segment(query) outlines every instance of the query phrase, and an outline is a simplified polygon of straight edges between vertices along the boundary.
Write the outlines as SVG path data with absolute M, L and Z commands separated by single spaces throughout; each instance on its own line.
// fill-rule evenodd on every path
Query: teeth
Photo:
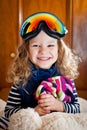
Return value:
M 48 60 L 50 58 L 37 58 L 40 60 Z

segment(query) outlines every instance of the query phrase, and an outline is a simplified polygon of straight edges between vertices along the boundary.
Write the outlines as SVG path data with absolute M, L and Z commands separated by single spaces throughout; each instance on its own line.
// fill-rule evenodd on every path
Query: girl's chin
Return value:
M 50 65 L 51 66 L 42 65 L 38 65 L 37 68 L 46 69 L 48 69 L 52 66 Z

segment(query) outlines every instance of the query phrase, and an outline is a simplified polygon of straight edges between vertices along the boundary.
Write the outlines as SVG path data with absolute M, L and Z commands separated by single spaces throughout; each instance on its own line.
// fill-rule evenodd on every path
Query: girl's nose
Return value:
M 47 52 L 47 48 L 43 46 L 41 46 L 40 49 L 40 53 L 44 54 L 45 53 Z

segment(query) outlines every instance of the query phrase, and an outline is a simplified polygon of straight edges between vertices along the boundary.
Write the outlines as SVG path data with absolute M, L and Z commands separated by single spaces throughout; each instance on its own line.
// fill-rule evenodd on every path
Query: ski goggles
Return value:
M 21 27 L 20 32 L 21 37 L 25 40 L 30 39 L 34 37 L 42 30 L 44 30 L 49 36 L 59 39 L 63 37 L 68 31 L 65 26 L 59 18 L 54 15 L 47 12 L 40 12 L 36 13 L 27 18 L 24 22 Z

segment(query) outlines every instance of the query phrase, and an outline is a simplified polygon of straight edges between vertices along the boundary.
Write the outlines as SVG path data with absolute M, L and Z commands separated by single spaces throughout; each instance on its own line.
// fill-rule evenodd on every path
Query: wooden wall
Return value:
M 41 11 L 49 12 L 53 13 L 59 17 L 67 27 L 69 31 L 69 32 L 65 37 L 64 39 L 69 46 L 77 53 L 78 53 L 81 58 L 82 58 L 82 62 L 79 67 L 80 75 L 80 76 L 76 81 L 75 79 L 77 89 L 79 96 L 83 97 L 87 99 L 87 75 L 86 77 L 87 71 L 87 47 L 86 43 L 87 39 L 87 19 L 86 21 L 87 13 L 87 4 L 86 0 L 53 0 L 27 0 L 13 0 L 15 1 L 9 0 L 4 0 L 0 2 L 0 98 L 7 100 L 7 96 L 9 92 L 11 85 L 6 81 L 7 71 L 8 68 L 10 63 L 11 63 L 15 56 L 17 46 L 19 45 L 17 44 L 21 44 L 22 40 L 19 34 L 19 30 L 22 23 L 30 14 Z
M 80 1 L 82 0 L 73 0 L 73 15 L 72 13 L 73 17 L 72 15 L 73 19 L 73 22 L 72 27 L 73 25 L 72 34 L 72 48 L 76 49 L 75 50 L 82 59 L 82 62 L 79 67 L 80 75 L 78 79 L 77 78 L 76 83 L 79 95 L 83 96 L 81 97 L 86 97 L 87 100 L 87 4 L 86 0 Z

